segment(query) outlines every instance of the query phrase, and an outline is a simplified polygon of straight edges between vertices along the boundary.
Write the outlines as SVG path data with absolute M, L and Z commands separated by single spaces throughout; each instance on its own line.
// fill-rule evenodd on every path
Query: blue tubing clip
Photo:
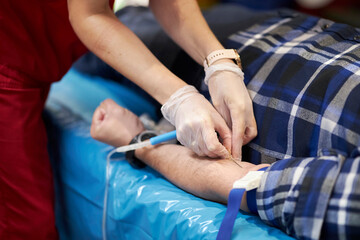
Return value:
M 176 139 L 176 130 L 173 131 L 150 138 L 150 141 L 151 145 L 155 145 L 163 142 L 169 141 L 175 139 Z

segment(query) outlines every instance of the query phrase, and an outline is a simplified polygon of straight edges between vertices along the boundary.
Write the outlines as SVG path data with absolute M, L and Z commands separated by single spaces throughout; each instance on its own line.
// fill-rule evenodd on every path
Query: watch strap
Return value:
M 241 60 L 239 55 L 236 49 L 224 49 L 220 50 L 217 50 L 212 52 L 205 58 L 204 63 L 204 67 L 205 69 L 212 65 L 215 61 L 222 59 L 233 59 L 237 65 L 241 68 Z
M 138 169 L 145 168 L 146 166 L 146 164 L 144 163 L 139 159 L 135 156 L 135 150 L 130 150 L 125 153 L 125 157 L 126 159 L 132 167 Z M 149 139 L 158 135 L 153 131 L 143 131 L 134 137 L 129 144 L 132 144 L 141 142 Z

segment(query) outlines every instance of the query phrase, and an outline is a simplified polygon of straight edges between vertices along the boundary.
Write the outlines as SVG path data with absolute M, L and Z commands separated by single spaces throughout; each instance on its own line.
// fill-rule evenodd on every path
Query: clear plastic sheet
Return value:
M 47 104 L 46 116 L 49 135 L 49 151 L 51 156 L 56 188 L 56 207 L 57 225 L 61 239 L 102 239 L 102 215 L 105 185 L 106 155 L 112 148 L 96 141 L 91 138 L 89 130 L 92 113 L 102 100 L 109 97 L 121 105 L 128 108 L 139 115 L 146 112 L 155 117 L 155 108 L 144 99 L 132 91 L 116 83 L 97 78 L 92 78 L 80 74 L 74 71 L 70 71 L 61 82 L 53 85 Z M 118 154 L 115 161 L 111 161 L 109 171 L 110 175 L 107 214 L 106 234 L 108 239 L 215 239 L 227 206 L 198 198 L 177 188 L 152 169 L 146 168 L 141 170 L 133 169 L 124 159 L 124 154 Z M 292 239 L 278 229 L 266 225 L 256 216 L 244 214 L 239 212 L 233 232 L 233 239 Z

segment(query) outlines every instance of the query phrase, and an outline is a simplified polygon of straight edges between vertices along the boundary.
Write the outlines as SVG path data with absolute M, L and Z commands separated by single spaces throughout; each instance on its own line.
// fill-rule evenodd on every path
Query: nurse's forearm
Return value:
M 255 165 L 245 162 L 241 162 L 242 169 L 237 164 L 231 160 L 225 159 L 212 159 L 196 156 L 191 150 L 179 145 L 168 144 L 148 147 L 136 150 L 135 154 L 138 158 L 161 174 L 171 182 L 182 189 L 202 198 L 223 203 L 226 203 L 230 191 L 234 182 L 244 176 L 250 170 L 255 171 L 265 166 L 264 164 L 260 165 Z M 248 211 L 245 195 L 240 206 L 242 210 Z
M 180 46 L 197 62 L 202 65 L 205 58 L 213 51 L 223 49 L 223 47 L 213 34 L 205 20 L 201 12 L 196 0 L 150 0 L 150 6 L 156 17 L 165 30 L 172 38 Z
M 124 25 L 116 18 L 108 4 L 108 0 L 68 0 L 69 13 L 72 26 L 79 37 L 88 48 L 115 69 L 134 82 L 146 91 L 162 104 L 178 89 L 187 84 L 178 78 L 160 63 L 135 34 Z

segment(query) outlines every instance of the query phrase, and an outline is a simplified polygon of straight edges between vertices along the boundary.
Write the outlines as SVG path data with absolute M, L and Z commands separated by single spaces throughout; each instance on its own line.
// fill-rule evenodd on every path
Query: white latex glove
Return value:
M 208 156 L 213 158 L 218 157 L 227 158 L 230 156 L 231 140 L 231 132 L 224 120 L 207 99 L 197 91 L 195 87 L 187 85 L 174 93 L 162 107 L 161 110 L 165 118 L 176 127 L 177 133 L 177 138 L 181 144 L 191 149 L 200 156 Z M 221 144 L 216 134 L 218 133 L 223 144 Z
M 221 63 L 219 64 L 215 64 L 209 67 L 206 71 L 206 78 L 213 105 L 224 119 L 232 131 L 232 146 L 231 151 L 233 158 L 241 160 L 241 154 L 242 146 L 246 144 L 254 138 L 257 134 L 257 127 L 253 111 L 252 101 L 243 80 L 244 80 L 244 75 L 240 68 L 235 63 Z

